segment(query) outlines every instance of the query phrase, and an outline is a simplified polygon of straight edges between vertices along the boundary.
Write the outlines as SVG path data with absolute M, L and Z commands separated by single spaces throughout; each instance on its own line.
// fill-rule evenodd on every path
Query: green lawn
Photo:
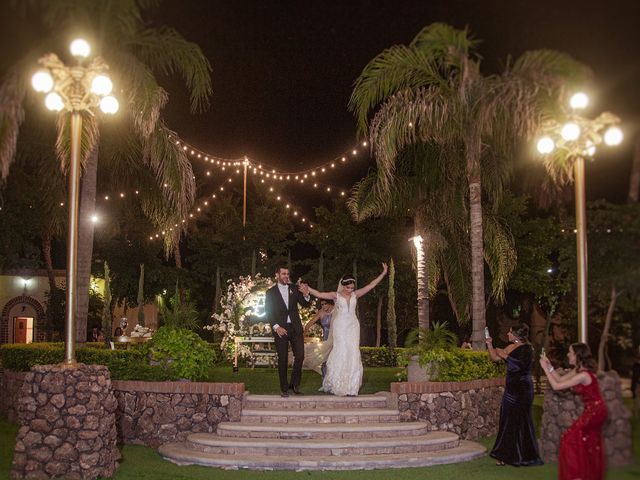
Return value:
M 354 471 L 346 472 L 274 472 L 230 471 L 193 466 L 178 466 L 161 459 L 155 450 L 140 446 L 126 445 L 121 447 L 123 459 L 114 479 L 123 480 L 157 480 L 166 479 L 179 480 L 224 479 L 239 480 L 243 479 L 278 480 L 298 479 L 302 476 L 312 479 L 360 480 L 407 479 L 447 480 L 467 477 L 476 480 L 491 480 L 512 479 L 523 476 L 531 480 L 546 480 L 557 478 L 557 468 L 555 464 L 528 468 L 496 467 L 492 458 L 484 457 L 470 462 L 426 468 L 412 468 L 397 470 Z M 248 390 L 254 393 L 278 393 L 277 372 L 271 369 L 243 369 L 234 374 L 229 367 L 217 367 L 213 373 L 216 381 L 245 381 Z M 18 427 L 0 418 L 0 478 L 9 478 L 14 443 Z M 388 389 L 389 382 L 395 380 L 396 368 L 366 369 L 362 393 L 372 393 Z M 635 466 L 609 470 L 607 480 L 640 479 L 640 467 Z M 304 393 L 315 393 L 322 382 L 319 375 L 305 371 L 301 388 Z M 633 421 L 634 441 L 634 451 L 636 460 L 640 459 L 640 422 L 635 417 Z M 538 426 L 541 415 L 541 398 L 537 397 L 534 403 L 534 420 Z M 479 441 L 489 450 L 493 444 L 493 438 L 486 438 Z
M 219 366 L 212 369 L 209 375 L 216 382 L 245 382 L 245 387 L 249 392 L 257 394 L 279 394 L 280 390 L 277 370 L 270 368 L 240 368 L 238 372 L 233 372 L 230 366 Z M 389 383 L 396 381 L 396 374 L 405 370 L 404 368 L 391 367 L 387 368 L 365 368 L 364 373 L 361 394 L 370 394 L 382 391 L 389 391 Z M 322 384 L 322 376 L 312 371 L 304 370 L 300 387 L 301 392 L 308 395 L 317 394 Z

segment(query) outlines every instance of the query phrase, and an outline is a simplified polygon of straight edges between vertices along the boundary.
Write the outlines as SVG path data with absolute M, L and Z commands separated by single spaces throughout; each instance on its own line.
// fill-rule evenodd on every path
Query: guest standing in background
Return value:
M 508 332 L 509 345 L 505 349 L 493 348 L 492 338 L 488 337 L 486 341 L 490 357 L 495 362 L 505 361 L 507 366 L 506 382 L 500 411 L 499 428 L 495 443 L 490 455 L 497 460 L 497 465 L 530 466 L 543 464 L 540 457 L 532 419 L 532 406 L 534 394 L 531 373 L 534 360 L 534 349 L 528 340 L 529 328 L 526 324 L 519 324 Z

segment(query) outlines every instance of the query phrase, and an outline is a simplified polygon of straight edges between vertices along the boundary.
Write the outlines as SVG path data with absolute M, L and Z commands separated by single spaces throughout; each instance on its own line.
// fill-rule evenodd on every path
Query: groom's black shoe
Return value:
M 288 391 L 281 391 L 281 397 L 289 397 L 289 395 Z
M 293 385 L 289 387 L 292 392 L 297 395 L 301 394 L 301 393 L 298 387 Z

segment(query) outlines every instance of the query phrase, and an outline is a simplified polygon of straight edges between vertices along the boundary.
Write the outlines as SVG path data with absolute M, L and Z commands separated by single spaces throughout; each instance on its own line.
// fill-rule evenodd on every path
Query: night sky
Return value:
M 209 153 L 234 158 L 245 155 L 276 168 L 301 169 L 327 162 L 356 143 L 355 120 L 346 107 L 355 79 L 370 59 L 391 45 L 410 42 L 422 27 L 437 21 L 449 23 L 458 28 L 468 27 L 475 36 L 483 41 L 480 47 L 485 73 L 498 72 L 510 54 L 514 57 L 529 49 L 550 48 L 566 52 L 590 66 L 595 74 L 591 92 L 594 97 L 593 113 L 609 109 L 623 118 L 626 143 L 614 153 L 601 153 L 587 171 L 589 198 L 607 197 L 613 200 L 624 200 L 635 132 L 640 121 L 640 2 L 534 1 L 415 1 L 389 0 L 297 1 L 267 0 L 202 1 L 173 0 L 165 2 L 148 17 L 152 24 L 172 26 L 188 39 L 200 45 L 211 63 L 214 92 L 210 109 L 206 113 L 193 116 L 188 113 L 188 97 L 175 80 L 169 79 L 164 83 L 171 96 L 165 114 L 169 124 L 184 140 Z M 5 0 L 1 0 L 0 69 L 15 60 L 11 46 L 27 40 L 30 26 L 15 18 Z M 363 158 L 333 176 L 331 182 L 347 186 L 365 173 L 372 164 L 371 160 Z

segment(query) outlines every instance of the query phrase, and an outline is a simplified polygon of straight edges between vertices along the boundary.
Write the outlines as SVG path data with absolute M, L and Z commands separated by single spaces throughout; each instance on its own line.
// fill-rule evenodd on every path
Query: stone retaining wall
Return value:
M 117 403 L 112 391 L 109 371 L 106 366 L 78 364 L 72 368 L 55 365 L 36 365 L 27 373 L 20 389 L 18 404 L 19 421 L 21 426 L 16 439 L 11 478 L 44 479 L 48 478 L 93 479 L 100 477 L 110 478 L 117 468 L 120 455 L 117 445 L 115 414 Z
M 391 384 L 391 393 L 397 395 L 398 405 L 402 419 L 406 421 L 417 420 L 426 421 L 429 425 L 429 430 L 442 430 L 457 433 L 462 439 L 473 440 L 482 437 L 493 435 L 497 432 L 501 400 L 504 390 L 504 378 L 491 379 L 462 382 L 400 382 Z
M 630 417 L 631 413 L 623 404 L 619 375 L 614 371 L 597 374 L 601 391 L 609 411 L 608 419 L 604 426 L 603 433 L 608 466 L 617 467 L 630 464 L 633 460 Z M 583 405 L 580 397 L 569 390 L 553 391 L 549 386 L 545 393 L 542 421 L 540 432 L 540 452 L 543 459 L 548 462 L 556 462 L 561 435 L 576 419 L 582 413 Z
M 244 393 L 244 384 L 238 383 L 168 382 L 112 381 L 113 392 L 117 400 L 116 418 L 119 442 L 133 444 L 142 444 L 155 447 L 165 442 L 183 440 L 192 432 L 214 432 L 221 420 L 239 421 Z M 2 373 L 0 404 L 0 414 L 5 414 L 12 422 L 18 422 L 17 408 L 21 386 L 28 372 L 14 372 L 5 369 Z
M 199 382 L 162 382 L 114 381 L 114 392 L 118 402 L 117 417 L 119 439 L 124 443 L 141 444 L 155 447 L 170 441 L 183 441 L 191 432 L 215 432 L 220 421 L 239 421 L 242 408 L 242 400 L 244 393 L 244 384 L 203 383 Z

